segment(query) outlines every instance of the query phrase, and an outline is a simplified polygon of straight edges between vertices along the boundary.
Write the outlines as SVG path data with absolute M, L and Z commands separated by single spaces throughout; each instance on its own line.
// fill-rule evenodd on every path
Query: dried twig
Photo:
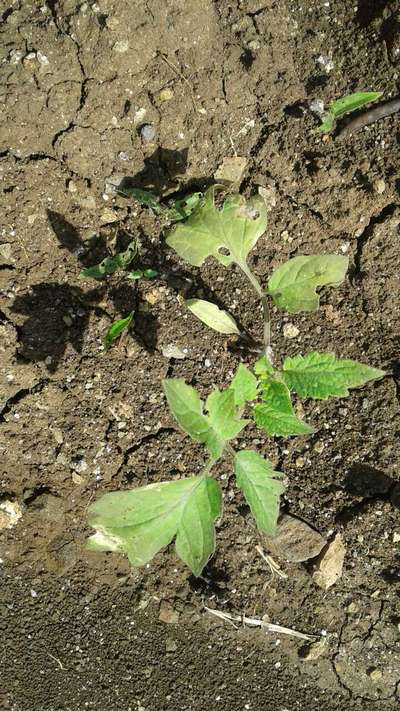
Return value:
M 179 78 L 185 82 L 189 90 L 191 99 L 196 113 L 198 110 L 194 94 L 193 89 L 189 81 L 185 75 L 181 72 L 179 68 L 172 63 L 164 53 L 158 52 L 160 57 L 167 65 Z
M 275 624 L 267 622 L 261 619 L 248 617 L 244 615 L 232 615 L 228 613 L 212 609 L 205 606 L 206 611 L 236 627 L 238 627 L 233 623 L 238 622 L 251 627 L 259 627 L 263 629 L 267 632 L 281 634 L 283 634 L 307 641 L 314 641 L 320 639 L 319 635 L 312 635 L 299 632 L 298 631 Z
M 289 577 L 281 569 L 271 556 L 265 554 L 261 546 L 257 544 L 256 549 L 259 554 L 267 564 L 270 569 L 272 577 L 276 575 L 282 579 L 286 579 Z
M 56 661 L 59 666 L 61 670 L 65 670 L 65 669 L 62 664 L 60 660 L 59 659 L 49 652 L 47 652 L 48 656 L 55 661 Z

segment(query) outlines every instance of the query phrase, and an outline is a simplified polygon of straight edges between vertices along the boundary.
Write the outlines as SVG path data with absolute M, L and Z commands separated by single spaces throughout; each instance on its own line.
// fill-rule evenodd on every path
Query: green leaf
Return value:
M 128 278 L 133 280 L 137 280 L 143 277 L 150 279 L 155 277 L 157 276 L 159 272 L 155 270 L 151 269 L 147 269 L 143 270 L 141 269 L 137 269 L 137 270 L 130 272 L 127 276 Z
M 348 257 L 337 255 L 314 255 L 312 256 L 299 256 L 291 259 L 276 269 L 271 276 L 268 283 L 268 291 L 277 306 L 291 313 L 298 313 L 302 311 L 313 311 L 319 308 L 319 298 L 315 288 L 328 285 L 337 286 L 344 280 L 348 265 Z
M 186 300 L 185 304 L 190 311 L 206 325 L 220 333 L 227 334 L 241 334 L 233 318 L 225 311 L 220 309 L 214 304 L 205 300 L 195 298 Z
M 253 412 L 255 423 L 269 434 L 277 436 L 286 436 L 308 434 L 314 432 L 313 428 L 301 420 L 295 415 L 290 398 L 290 394 L 288 389 L 284 383 L 276 380 L 270 380 L 264 384 L 262 396 L 262 402 L 258 403 L 254 408 Z
M 130 315 L 125 318 L 113 322 L 107 331 L 104 338 L 104 344 L 107 350 L 124 330 L 128 329 L 133 319 L 134 313 L 133 311 Z
M 328 110 L 323 116 L 321 125 L 315 130 L 322 133 L 328 133 L 333 130 L 334 123 L 335 119 L 339 118 L 344 115 L 353 112 L 367 104 L 377 100 L 383 95 L 383 92 L 356 92 L 331 102 Z
M 175 222 L 183 220 L 190 216 L 197 207 L 203 195 L 200 191 L 186 195 L 184 198 L 175 200 L 170 207 L 167 212 L 169 220 Z
M 248 420 L 239 419 L 236 411 L 234 390 L 228 389 L 223 391 L 215 390 L 209 395 L 206 401 L 206 409 L 209 414 L 209 420 L 213 429 L 220 439 L 225 442 L 235 438 L 244 427 L 248 424 Z
M 335 118 L 339 118 L 345 114 L 350 113 L 361 108 L 367 104 L 375 101 L 382 97 L 383 92 L 356 92 L 336 100 L 331 103 L 329 109 Z
M 265 203 L 260 195 L 255 196 L 246 202 L 245 198 L 238 194 L 227 197 L 220 210 L 216 207 L 215 202 L 216 193 L 220 186 L 212 186 L 205 194 L 204 198 L 185 223 L 178 225 L 169 232 L 166 241 L 181 257 L 194 266 L 200 266 L 208 256 L 214 256 L 224 267 L 234 263 L 245 265 L 247 256 L 265 230 L 267 219 L 267 212 Z M 223 248 L 226 253 L 220 252 Z
M 238 485 L 243 493 L 257 524 L 259 530 L 269 535 L 274 535 L 279 512 L 280 497 L 284 490 L 284 486 L 281 482 L 282 474 L 274 469 L 272 464 L 254 451 L 248 450 L 243 450 L 235 454 L 235 474 Z
M 164 379 L 162 383 L 169 407 L 172 413 L 183 431 L 190 435 L 197 442 L 205 443 L 210 433 L 210 424 L 208 419 L 203 413 L 203 404 L 197 391 L 192 387 L 186 384 L 184 380 L 180 378 Z
M 187 501 L 183 509 L 176 538 L 176 551 L 181 560 L 188 565 L 195 576 L 199 576 L 215 550 L 215 536 L 214 521 L 222 514 L 222 498 L 219 484 L 213 479 L 204 476 L 201 481 Z
M 234 394 L 234 402 L 236 407 L 243 408 L 247 402 L 255 400 L 258 394 L 258 383 L 257 379 L 249 369 L 244 365 L 241 362 L 238 367 L 235 375 L 230 385 L 230 389 L 232 389 Z
M 221 515 L 222 503 L 221 491 L 218 484 L 211 478 L 200 476 L 176 481 L 153 484 L 128 491 L 113 492 L 106 494 L 88 508 L 91 526 L 97 531 L 88 541 L 88 547 L 94 550 L 107 550 L 125 552 L 133 566 L 141 566 L 149 562 L 158 551 L 168 545 L 176 535 L 176 553 L 190 568 L 195 576 L 199 575 L 213 553 L 215 548 L 214 520 Z
M 266 377 L 275 373 L 275 370 L 272 364 L 266 357 L 267 356 L 263 356 L 254 364 L 254 372 L 262 377 Z
M 191 436 L 194 440 L 205 444 L 213 459 L 217 460 L 221 455 L 227 440 L 235 438 L 240 431 L 246 426 L 248 421 L 239 419 L 234 403 L 234 391 L 229 389 L 221 392 L 216 390 L 209 395 L 206 404 L 208 415 L 203 414 L 203 403 L 195 389 L 185 383 L 183 379 L 163 379 L 163 387 L 170 409 L 182 430 Z
M 118 269 L 127 267 L 137 254 L 137 246 L 135 241 L 131 241 L 125 251 L 118 253 L 111 257 L 107 257 L 103 260 L 98 265 L 84 269 L 80 273 L 80 277 L 84 278 L 91 277 L 89 278 L 101 279 L 105 276 L 113 273 Z
M 349 395 L 349 388 L 360 387 L 369 381 L 381 378 L 385 375 L 384 371 L 350 360 L 344 360 L 336 359 L 335 355 L 331 353 L 311 352 L 304 357 L 300 355 L 286 358 L 283 364 L 283 375 L 285 382 L 289 389 L 294 391 L 301 397 L 307 398 L 326 399 L 331 396 L 338 397 L 345 397 Z
M 140 269 L 127 273 L 127 278 L 134 280 L 137 280 L 143 277 L 145 275 L 144 274 L 143 270 Z
M 144 277 L 150 279 L 155 278 L 160 273 L 156 270 L 152 269 L 145 269 L 143 273 Z
M 333 114 L 328 111 L 328 112 L 324 114 L 322 118 L 322 123 L 314 130 L 317 132 L 324 133 L 328 133 L 332 131 L 333 130 L 334 122 L 334 118 Z
M 132 197 L 138 201 L 142 205 L 144 205 L 152 209 L 155 213 L 159 214 L 163 211 L 163 207 L 159 203 L 159 198 L 149 191 L 144 190 L 139 188 L 130 187 L 119 188 L 118 192 L 126 197 Z

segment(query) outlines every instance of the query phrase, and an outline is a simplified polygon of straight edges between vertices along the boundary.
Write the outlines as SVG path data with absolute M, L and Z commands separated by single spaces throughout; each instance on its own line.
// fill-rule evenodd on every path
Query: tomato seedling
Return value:
M 141 566 L 149 562 L 158 551 L 175 540 L 176 553 L 198 577 L 215 550 L 215 522 L 222 514 L 222 491 L 212 472 L 218 472 L 217 462 L 222 457 L 231 457 L 237 485 L 249 506 L 259 530 L 270 535 L 274 535 L 279 514 L 280 498 L 284 490 L 281 473 L 275 470 L 272 463 L 252 449 L 235 449 L 235 439 L 252 420 L 270 436 L 283 437 L 313 434 L 314 427 L 297 416 L 292 403 L 292 392 L 300 398 L 322 399 L 346 397 L 351 389 L 385 376 L 383 371 L 352 360 L 336 358 L 335 354 L 315 352 L 285 358 L 280 366 L 274 363 L 271 341 L 270 300 L 278 308 L 293 314 L 318 310 L 319 303 L 318 289 L 325 286 L 337 286 L 343 283 L 348 266 L 348 258 L 342 255 L 300 255 L 290 259 L 272 272 L 264 289 L 250 268 L 246 259 L 267 226 L 267 208 L 261 193 L 246 201 L 241 194 L 229 195 L 218 208 L 215 199 L 221 188 L 214 186 L 205 193 L 187 219 L 169 230 L 166 243 L 191 265 L 200 267 L 208 257 L 213 257 L 225 268 L 236 265 L 251 284 L 262 306 L 264 319 L 262 353 L 251 370 L 240 363 L 228 389 L 211 391 L 204 403 L 196 390 L 179 378 L 164 379 L 163 387 L 169 407 L 180 428 L 195 441 L 203 444 L 208 456 L 200 475 L 106 494 L 89 507 L 90 522 L 96 533 L 88 540 L 90 549 L 125 552 L 133 566 Z M 185 302 L 189 310 L 206 325 L 221 333 L 240 334 L 240 330 L 232 316 L 212 303 L 201 299 L 190 299 Z
M 320 126 L 316 128 L 316 132 L 325 133 L 331 132 L 337 119 L 345 115 L 353 112 L 381 98 L 384 92 L 356 92 L 331 102 L 328 109 L 322 117 L 322 122 Z

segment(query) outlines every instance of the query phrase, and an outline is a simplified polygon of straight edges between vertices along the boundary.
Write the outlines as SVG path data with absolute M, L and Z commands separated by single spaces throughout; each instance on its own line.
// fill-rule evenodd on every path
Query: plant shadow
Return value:
M 365 512 L 373 502 L 383 500 L 389 499 L 394 508 L 400 508 L 400 483 L 383 472 L 368 464 L 359 463 L 352 466 L 346 474 L 343 484 L 343 488 L 347 493 L 356 498 L 353 502 L 341 509 L 336 515 L 335 522 L 345 524 L 350 522 L 355 518 Z
M 67 345 L 71 344 L 75 351 L 81 353 L 91 314 L 104 315 L 105 311 L 100 305 L 105 298 L 112 304 L 114 312 L 121 318 L 134 310 L 135 316 L 131 334 L 149 353 L 157 349 L 158 321 L 156 316 L 139 308 L 140 294 L 136 283 L 112 274 L 90 290 L 65 283 L 45 282 L 34 285 L 29 292 L 16 296 L 11 311 L 28 317 L 19 328 L 19 356 L 25 360 L 44 363 L 49 372 L 55 372 L 64 357 Z M 188 148 L 177 151 L 159 147 L 144 160 L 144 167 L 133 176 L 124 178 L 118 189 L 123 185 L 151 189 L 165 199 L 177 198 L 195 190 L 203 191 L 215 181 L 207 177 L 189 179 L 184 183 L 182 179 L 187 167 Z M 226 310 L 225 305 L 201 276 L 199 269 L 177 266 L 171 263 L 163 246 L 151 240 L 139 224 L 135 230 L 145 248 L 140 267 L 156 269 L 170 288 L 181 293 L 184 298 L 201 297 Z M 77 229 L 61 214 L 53 210 L 47 210 L 48 220 L 61 248 L 71 253 L 83 269 L 98 263 L 108 254 L 106 235 L 101 233 L 86 241 L 82 240 Z M 259 345 L 235 316 L 243 337 L 228 346 L 239 351 Z M 119 226 L 116 232 L 116 251 L 123 251 L 132 239 L 131 235 Z
M 98 305 L 107 297 L 114 308 L 110 310 L 123 317 L 137 308 L 138 297 L 135 283 L 123 281 L 114 276 L 106 280 L 97 282 L 96 287 L 86 290 L 82 287 L 54 282 L 44 282 L 33 286 L 27 293 L 16 296 L 11 311 L 28 317 L 19 328 L 18 354 L 24 361 L 43 362 L 50 373 L 56 372 L 69 343 L 78 354 L 82 352 L 85 333 L 88 327 L 91 313 L 104 316 L 105 310 Z M 82 241 L 75 227 L 59 213 L 48 210 L 48 220 L 61 247 L 74 255 L 82 267 L 90 266 L 101 261 L 107 254 L 106 239 L 105 235 L 96 235 L 87 242 Z M 142 316 L 138 319 L 137 330 L 132 331 L 133 335 L 144 348 L 151 351 L 157 346 L 157 318 L 147 314 L 145 320 Z M 117 250 L 124 250 L 132 237 L 123 230 L 119 230 L 117 241 Z

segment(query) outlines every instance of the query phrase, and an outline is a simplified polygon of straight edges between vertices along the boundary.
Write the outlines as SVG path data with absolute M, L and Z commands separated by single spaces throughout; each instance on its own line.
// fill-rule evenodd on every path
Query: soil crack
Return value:
M 376 215 L 371 217 L 371 218 L 361 234 L 357 240 L 357 246 L 354 258 L 354 269 L 352 279 L 356 281 L 361 281 L 362 277 L 361 262 L 364 249 L 374 231 L 375 226 L 384 222 L 387 218 L 391 217 L 399 206 L 398 203 L 393 202 L 388 204 Z
M 29 388 L 23 388 L 21 389 L 7 400 L 4 406 L 0 412 L 0 422 L 4 422 L 6 414 L 10 412 L 12 408 L 26 397 L 31 394 L 35 394 L 42 391 L 46 385 L 50 382 L 50 378 L 43 378 L 37 383 Z

